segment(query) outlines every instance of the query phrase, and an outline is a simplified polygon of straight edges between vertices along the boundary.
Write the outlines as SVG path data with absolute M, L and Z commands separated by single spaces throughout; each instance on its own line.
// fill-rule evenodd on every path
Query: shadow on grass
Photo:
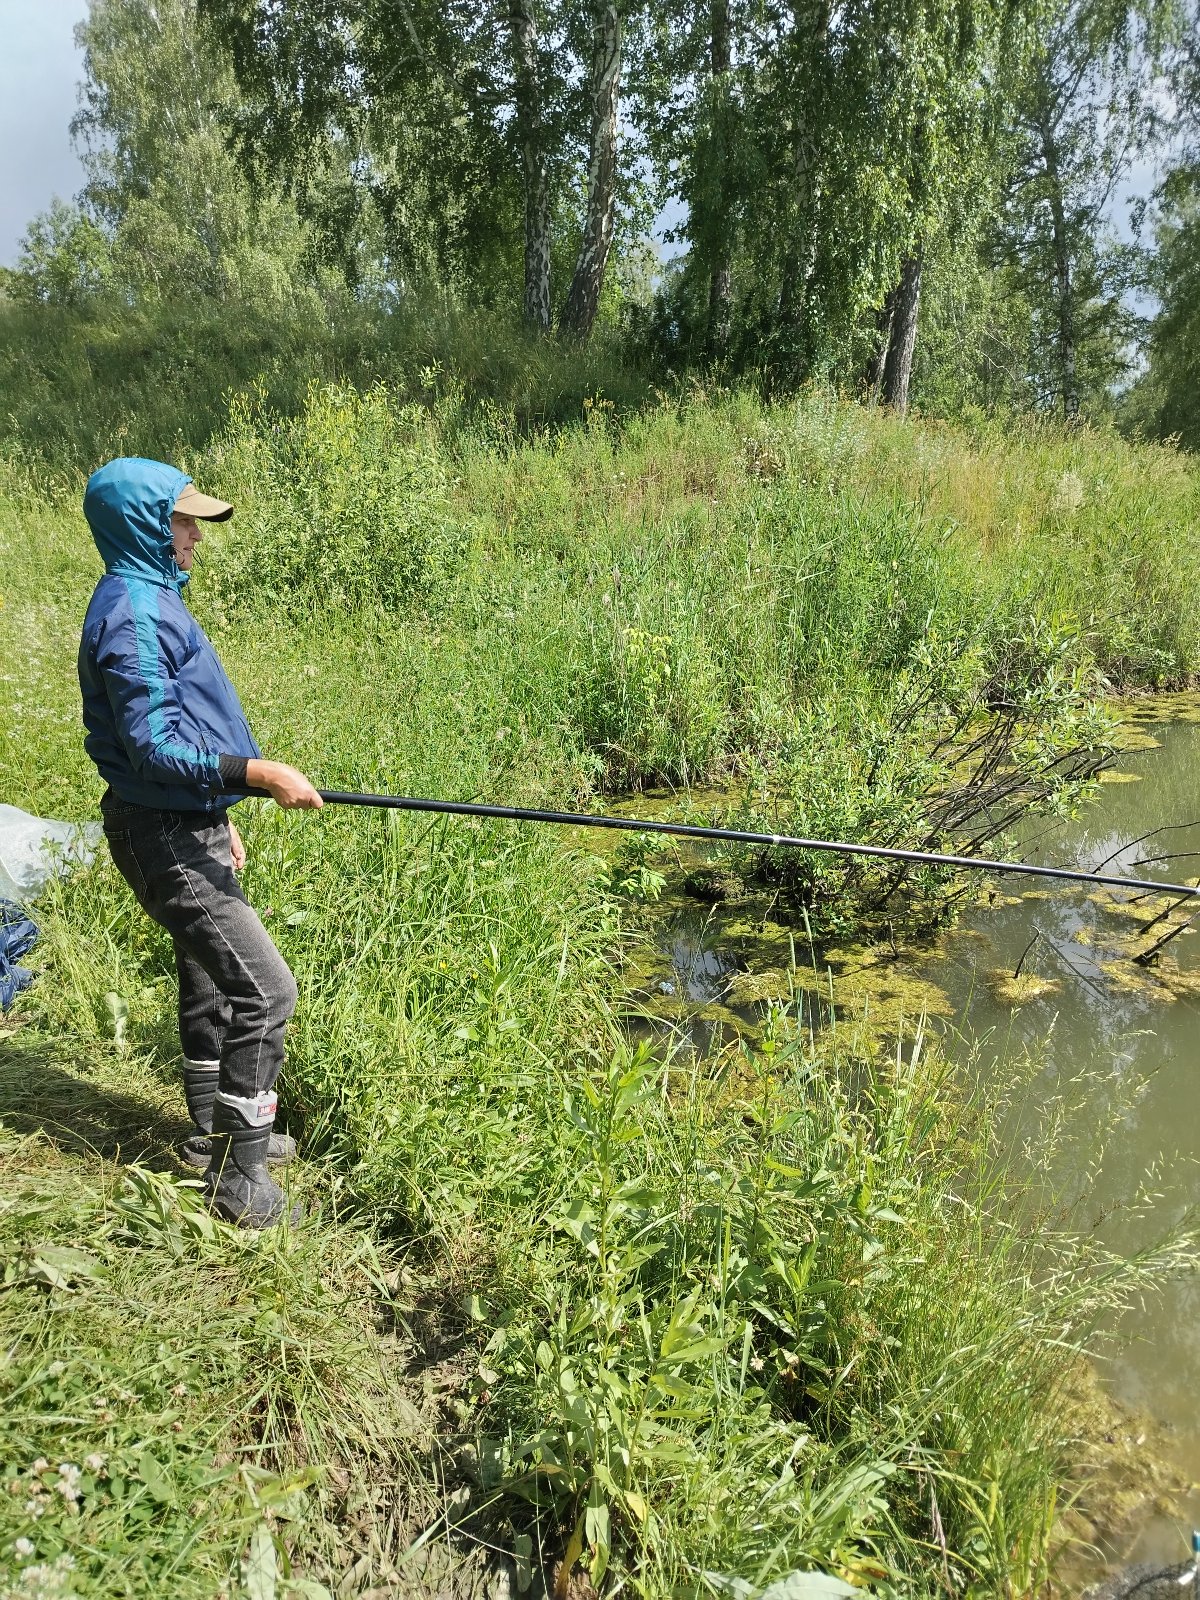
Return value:
M 597 404 L 625 417 L 656 403 L 657 387 L 631 363 L 619 338 L 599 336 L 583 347 L 532 337 L 503 313 L 428 306 L 398 314 L 346 303 L 330 322 L 306 314 L 203 301 L 132 307 L 126 301 L 99 296 L 78 309 L 0 302 L 0 451 L 63 474 L 91 472 L 103 459 L 126 453 L 132 438 L 145 453 L 173 460 L 182 439 L 190 452 L 207 449 L 229 424 L 229 395 L 260 387 L 271 410 L 290 417 L 302 412 L 312 383 L 348 383 L 364 391 L 383 381 L 401 403 L 437 406 L 439 385 L 430 383 L 429 368 L 441 373 L 447 419 L 458 411 L 487 423 L 497 413 L 520 437 L 578 423 Z M 175 381 L 182 369 L 190 374 L 186 386 Z
M 392 1589 L 403 1572 L 406 1593 L 441 1596 L 445 1600 L 494 1600 L 498 1593 L 516 1594 L 517 1568 L 502 1547 L 511 1534 L 512 1503 L 484 1484 L 477 1452 L 460 1447 L 456 1402 L 466 1398 L 480 1355 L 480 1326 L 463 1313 L 465 1283 L 440 1280 L 435 1261 L 428 1262 L 429 1276 L 403 1315 L 389 1294 L 375 1304 L 371 1334 L 390 1336 L 416 1398 L 412 1406 L 413 1435 L 433 1433 L 421 1446 L 420 1481 L 371 1481 L 366 1471 L 356 1485 L 345 1468 L 331 1475 L 332 1488 L 347 1499 L 334 1518 L 345 1547 L 337 1558 L 356 1589 L 383 1580 Z M 174 1147 L 187 1128 L 174 1072 L 154 1047 L 124 1056 L 100 1050 L 92 1060 L 26 1027 L 2 1024 L 0 1034 L 0 1122 L 19 1135 L 34 1135 L 44 1151 L 179 1172 Z M 533 1596 L 549 1594 L 560 1552 L 556 1526 L 548 1548 L 532 1542 Z M 86 1166 L 53 1162 L 47 1180 L 64 1196 L 78 1196 Z M 42 1175 L 38 1156 L 31 1152 L 12 1169 L 19 1180 Z M 357 1507 L 365 1493 L 370 1495 L 372 1519 L 359 1526 Z M 291 1292 L 305 1294 L 305 1279 L 288 1271 Z M 236 1269 L 222 1292 L 238 1294 Z M 252 1427 L 265 1427 L 264 1418 L 253 1412 L 246 1414 Z M 397 1259 L 395 1289 L 407 1300 Z M 34 1226 L 41 1240 L 45 1220 L 40 1213 Z M 170 1271 L 170 1257 L 162 1253 L 163 1268 Z
M 122 1163 L 136 1162 L 160 1170 L 178 1170 L 175 1148 L 191 1126 L 175 1107 L 162 1075 L 151 1066 L 144 1067 L 144 1092 L 123 1088 L 86 1063 L 65 1061 L 60 1049 L 20 1033 L 0 1038 L 0 1120 L 19 1133 L 41 1133 L 58 1149 L 78 1154 L 86 1153 Z

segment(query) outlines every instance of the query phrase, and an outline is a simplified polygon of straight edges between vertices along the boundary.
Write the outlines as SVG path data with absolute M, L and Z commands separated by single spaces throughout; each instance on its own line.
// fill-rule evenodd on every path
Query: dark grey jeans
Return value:
M 172 935 L 179 981 L 179 1030 L 184 1056 L 194 1061 L 220 1061 L 219 1094 L 247 1101 L 259 1101 L 273 1088 L 283 1062 L 285 1024 L 297 1005 L 297 988 L 291 972 L 244 895 L 231 866 L 228 821 L 201 813 L 160 811 L 124 803 L 110 794 L 101 802 L 105 832 L 113 860 L 147 914 Z

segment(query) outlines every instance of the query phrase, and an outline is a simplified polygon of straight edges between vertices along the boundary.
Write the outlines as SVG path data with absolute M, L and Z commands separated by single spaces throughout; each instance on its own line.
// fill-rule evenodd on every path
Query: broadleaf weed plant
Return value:
M 406 606 L 417 594 L 428 600 L 447 583 L 466 550 L 467 532 L 457 524 L 449 503 L 447 474 L 433 425 L 423 408 L 396 406 L 385 389 L 313 388 L 298 416 L 286 419 L 267 411 L 264 391 L 232 400 L 228 432 L 212 452 L 211 470 L 240 484 L 241 516 L 224 534 L 229 553 L 208 603 L 223 612 L 268 600 L 273 606 Z
M 534 1537 L 548 1559 L 583 1560 L 596 1583 L 614 1565 L 643 1592 L 712 1592 L 731 1582 L 754 1592 L 787 1573 L 815 1567 L 891 1595 L 926 1593 L 920 1550 L 940 1530 L 946 1567 L 964 1595 L 1034 1590 L 1049 1570 L 1058 1480 L 1071 1449 L 1069 1409 L 1062 1395 L 1062 1343 L 1086 1349 L 1101 1313 L 1178 1257 L 1177 1244 L 1128 1269 L 1062 1228 L 1039 1241 L 1020 1227 L 1021 1183 L 1001 1147 L 995 1107 L 963 1095 L 922 1034 L 890 1063 L 849 1059 L 791 1035 L 781 1015 L 762 1046 L 713 1083 L 700 1068 L 624 1051 L 566 1095 L 563 1192 L 515 1264 L 518 1297 L 501 1297 L 470 1393 L 480 1459 L 489 1461 L 488 1488 L 530 1503 Z

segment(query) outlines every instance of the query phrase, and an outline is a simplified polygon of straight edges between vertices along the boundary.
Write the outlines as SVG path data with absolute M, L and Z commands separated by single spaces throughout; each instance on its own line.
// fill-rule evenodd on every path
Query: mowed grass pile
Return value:
M 885 1594 L 1026 1592 L 1044 1570 L 1070 1437 L 1058 1392 L 1067 1363 L 1122 1280 L 1040 1214 L 1027 1235 L 995 1141 L 996 1108 L 966 1106 L 937 1063 L 862 1062 L 835 1035 L 816 1046 L 784 1015 L 765 1051 L 702 1065 L 630 1055 L 613 1018 L 624 910 L 590 841 L 510 825 L 348 812 L 296 817 L 246 803 L 247 886 L 300 980 L 282 1103 L 309 1159 L 297 1181 L 317 1216 L 300 1235 L 255 1245 L 204 1225 L 192 1192 L 157 1171 L 178 1106 L 170 953 L 102 857 L 41 899 L 40 977 L 5 1039 L 5 1340 L 19 1357 L 6 1379 L 0 1542 L 19 1595 L 29 1569 L 79 1595 L 246 1588 L 406 1582 L 445 1536 L 464 1572 L 481 1546 L 509 1553 L 516 1577 L 561 1559 L 646 1593 L 753 1594 L 790 1572 L 818 1567 Z M 316 387 L 281 411 L 252 388 L 213 436 L 182 437 L 177 456 L 205 487 L 237 501 L 235 523 L 207 536 L 191 599 L 240 688 L 263 746 L 329 786 L 561 804 L 651 781 L 715 781 L 785 761 L 812 706 L 882 701 L 896 675 L 948 640 L 999 657 L 1034 624 L 1057 643 L 1064 670 L 1150 683 L 1194 672 L 1197 478 L 1178 456 L 1091 436 L 908 428 L 821 397 L 768 409 L 740 394 L 662 406 L 622 419 L 600 402 L 556 434 L 529 438 L 505 410 L 467 405 L 461 385 L 441 371 L 424 406 L 384 388 Z M 5 471 L 0 528 L 0 768 L 3 798 L 48 816 L 93 817 L 98 785 L 80 746 L 73 652 L 97 565 L 78 507 L 82 478 L 35 464 L 30 450 Z M 82 1131 L 103 1157 L 147 1158 L 132 1174 L 72 1153 Z M 84 1394 L 118 1387 L 135 1397 L 97 1421 Z

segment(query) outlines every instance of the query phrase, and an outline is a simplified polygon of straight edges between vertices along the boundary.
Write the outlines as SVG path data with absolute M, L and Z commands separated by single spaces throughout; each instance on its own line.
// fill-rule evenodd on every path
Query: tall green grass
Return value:
M 424 1491 L 415 1462 L 428 1454 L 432 1417 L 404 1370 L 405 1343 L 391 1308 L 396 1259 L 364 1232 L 329 1215 L 320 1230 L 253 1239 L 213 1224 L 195 1190 L 151 1166 L 106 1167 L 69 1154 L 85 1099 L 42 1050 L 13 1046 L 4 1058 L 4 1115 L 41 1123 L 37 1134 L 0 1127 L 0 1229 L 6 1362 L 0 1380 L 4 1417 L 0 1432 L 0 1594 L 61 1600 L 72 1596 L 251 1593 L 279 1592 L 267 1578 L 295 1571 L 294 1595 L 328 1593 L 345 1569 L 354 1524 L 366 1515 L 382 1529 L 398 1504 L 392 1494 L 376 1519 L 370 1498 L 382 1483 L 406 1481 L 403 1520 L 416 1528 L 438 1516 L 438 1487 L 431 1473 Z M 97 1124 L 122 1075 L 100 1069 L 89 1084 Z
M 532 435 L 578 416 L 585 401 L 598 399 L 625 412 L 646 402 L 650 385 L 601 335 L 585 348 L 560 353 L 554 344 L 532 339 L 501 316 L 432 305 L 387 313 L 340 297 L 330 301 L 324 317 L 250 310 L 231 302 L 135 307 L 101 300 L 78 310 L 29 306 L 4 300 L 0 293 L 0 443 L 5 453 L 54 470 L 88 470 L 119 453 L 171 459 L 182 450 L 200 448 L 226 424 L 230 396 L 259 387 L 285 415 L 301 409 L 310 384 L 346 381 L 364 389 L 379 380 L 412 401 L 454 396 L 479 416 L 503 416 L 507 424 Z
M 1102 1311 L 1166 1265 L 1121 1267 L 1013 1186 L 1001 1138 L 1005 1109 L 966 1100 L 953 1075 L 923 1052 L 864 1060 L 849 1038 L 776 1015 L 764 1048 L 705 1063 L 632 1054 L 615 1021 L 617 954 L 634 935 L 612 873 L 583 839 L 508 825 L 243 806 L 248 889 L 300 980 L 282 1106 L 313 1164 L 301 1176 L 320 1219 L 260 1256 L 220 1231 L 207 1235 L 188 1190 L 92 1165 L 79 1208 L 44 1142 L 85 1119 L 93 1144 L 143 1149 L 149 1105 L 176 1105 L 171 957 L 103 856 L 38 903 L 41 976 L 0 1045 L 12 1088 L 3 1114 L 38 1142 L 14 1146 L 4 1193 L 35 1189 L 48 1162 L 47 1207 L 9 1210 L 11 1288 L 0 1301 L 27 1408 L 6 1410 L 0 1448 L 13 1482 L 53 1454 L 75 1465 L 102 1436 L 88 1414 L 63 1422 L 55 1375 L 137 1365 L 155 1317 L 193 1364 L 204 1399 L 183 1421 L 188 1450 L 153 1454 L 167 1499 L 134 1472 L 136 1516 L 98 1483 L 77 1515 L 51 1481 L 0 1501 L 0 1551 L 71 1557 L 79 1593 L 239 1582 L 239 1561 L 274 1554 L 324 1585 L 360 1557 L 368 1572 L 405 1559 L 388 1506 L 350 1519 L 326 1500 L 329 1472 L 296 1484 L 295 1538 L 229 1478 L 206 1479 L 195 1539 L 182 1552 L 164 1508 L 190 1504 L 216 1457 L 400 1480 L 423 1551 L 432 1482 L 451 1490 L 443 1525 L 498 1547 L 519 1578 L 578 1558 L 597 1582 L 647 1594 L 756 1594 L 790 1571 L 831 1571 L 880 1595 L 1032 1593 L 1052 1560 L 1054 1504 L 1072 1452 L 1062 1378 Z M 327 383 L 284 364 L 286 395 L 265 379 L 230 411 L 132 415 L 135 436 L 160 443 L 182 418 L 176 457 L 239 507 L 225 530 L 211 530 L 190 597 L 241 689 L 261 743 L 328 785 L 555 803 L 660 782 L 729 784 L 773 807 L 782 793 L 816 807 L 813 823 L 910 815 L 904 782 L 929 752 L 926 728 L 889 768 L 856 759 L 887 741 L 898 694 L 968 682 L 974 716 L 1016 705 L 1012 747 L 1088 730 L 1088 698 L 1103 680 L 1174 681 L 1197 668 L 1193 471 L 1171 454 L 1083 434 L 1002 436 L 901 425 L 820 396 L 767 409 L 744 393 L 621 410 L 590 387 L 575 421 L 528 437 L 527 419 L 498 399 L 483 405 L 444 361 L 423 390 Z M 48 815 L 93 816 L 98 784 L 80 747 L 73 653 L 97 566 L 77 509 L 79 488 L 110 422 L 86 417 L 76 372 L 49 439 L 23 411 L 20 459 L 7 459 L 0 502 L 0 772 L 3 798 Z M 406 1383 L 443 1397 L 399 1465 L 349 1427 L 358 1396 L 402 1432 Z M 56 1286 L 33 1266 L 41 1246 L 98 1242 L 99 1278 Z M 379 1248 L 341 1338 L 333 1255 Z M 413 1337 L 363 1366 L 372 1315 L 405 1319 Z M 292 1387 L 264 1410 L 251 1384 L 261 1360 Z M 137 1460 L 157 1390 L 113 1448 Z

